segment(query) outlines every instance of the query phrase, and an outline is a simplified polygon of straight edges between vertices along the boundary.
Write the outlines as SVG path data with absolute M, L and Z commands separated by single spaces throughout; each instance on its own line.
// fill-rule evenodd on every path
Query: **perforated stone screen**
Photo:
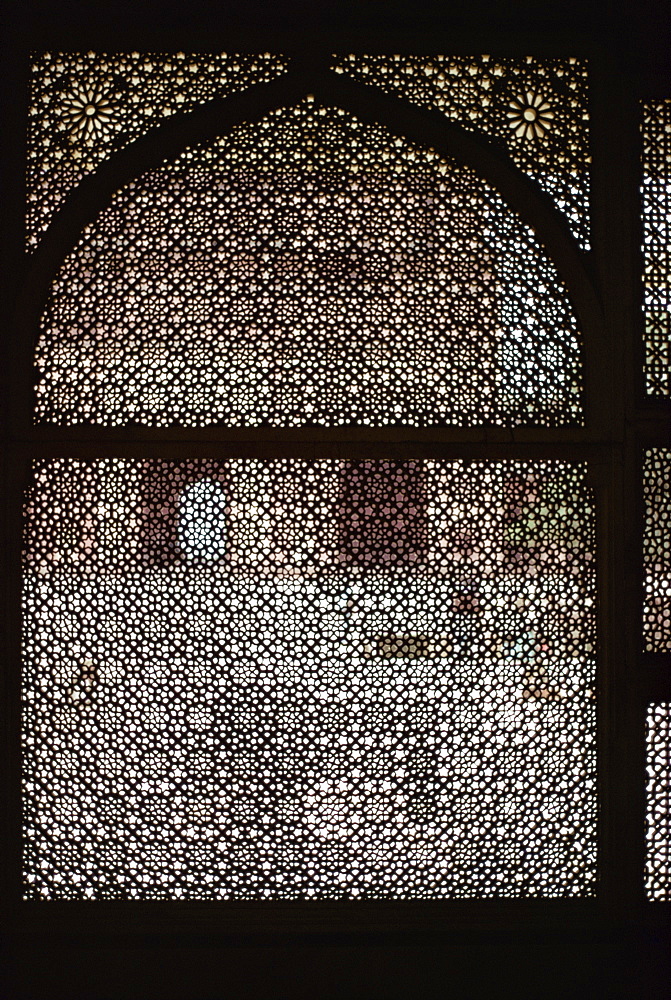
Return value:
M 334 70 L 422 106 L 438 110 L 452 121 L 469 130 L 477 131 L 511 158 L 517 167 L 537 183 L 565 218 L 573 234 L 584 249 L 589 249 L 590 237 L 589 197 L 591 153 L 589 139 L 588 74 L 586 60 L 572 58 L 511 57 L 484 55 L 464 56 L 349 55 L 334 58 Z
M 646 873 L 646 892 L 650 900 L 671 901 L 671 704 L 649 705 L 647 716 L 646 738 L 647 746 L 647 814 L 646 832 L 647 850 Z
M 671 449 L 650 449 L 645 454 L 643 474 L 644 500 L 645 504 L 644 553 L 645 591 L 644 604 L 644 639 L 646 652 L 671 653 Z
M 32 64 L 28 138 L 27 192 L 27 246 L 34 250 L 55 214 L 73 189 L 111 155 L 173 115 L 277 77 L 286 69 L 287 60 L 267 53 L 254 55 L 137 53 L 113 54 L 52 52 L 36 55 Z
M 669 229 L 671 222 L 671 100 L 644 103 L 642 110 L 642 201 L 645 335 L 645 372 L 647 393 L 652 396 L 667 397 L 671 394 L 671 235 Z
M 229 137 L 190 150 L 125 187 L 85 232 L 54 282 L 35 359 L 39 372 L 36 419 L 60 424 L 231 425 L 510 425 L 574 426 L 582 422 L 582 382 L 579 334 L 567 292 L 533 233 L 473 171 L 399 139 L 382 127 L 364 125 L 341 110 L 305 103 L 236 129 Z
M 595 550 L 593 498 L 580 464 L 551 462 L 211 460 L 171 461 L 57 459 L 36 461 L 25 507 L 23 733 L 26 897 L 38 899 L 278 899 L 523 897 L 590 896 L 595 889 Z

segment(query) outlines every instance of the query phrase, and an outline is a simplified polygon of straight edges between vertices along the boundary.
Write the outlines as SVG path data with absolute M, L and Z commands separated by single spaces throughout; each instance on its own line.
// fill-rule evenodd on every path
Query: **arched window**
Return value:
M 81 783 L 72 773 L 65 817 L 62 797 L 38 791 L 28 810 L 28 838 L 39 868 L 27 871 L 27 893 L 37 898 L 392 899 L 594 894 L 596 874 L 594 498 L 581 465 L 538 460 L 317 459 L 256 459 L 42 463 L 30 501 L 29 564 L 56 558 L 57 573 L 26 577 L 27 659 L 46 690 L 25 723 L 38 742 L 36 773 L 62 762 L 46 748 L 45 717 L 53 717 L 67 744 L 85 731 L 95 774 Z M 84 232 L 50 286 L 37 349 L 36 422 L 53 424 L 251 427 L 581 426 L 584 422 L 581 334 L 568 290 L 532 228 L 473 169 L 311 95 L 196 146 L 123 186 Z M 64 603 L 80 608 L 75 656 L 64 655 L 34 610 L 37 585 L 50 615 Z M 136 804 L 128 769 L 115 774 L 114 811 L 108 809 L 110 773 L 94 764 L 101 752 L 134 760 L 146 791 Z M 88 877 L 68 871 L 74 824 L 81 828 L 92 866 Z M 51 526 L 66 481 L 70 499 L 65 549 Z M 183 763 L 155 768 L 156 750 L 170 759 L 181 746 L 192 751 Z M 62 712 L 53 664 L 71 694 Z M 121 852 L 108 846 L 131 838 L 138 846 Z M 111 570 L 117 581 L 111 594 L 101 582 Z
M 274 55 L 53 55 L 34 58 L 28 182 L 29 256 L 18 316 L 14 495 L 23 490 L 22 595 L 23 901 L 38 908 L 70 901 L 75 928 L 84 900 L 122 930 L 146 902 L 195 928 L 182 903 L 209 905 L 203 926 L 240 931 L 314 920 L 322 931 L 434 927 L 434 921 L 502 928 L 509 917 L 550 923 L 555 902 L 597 934 L 660 879 L 645 863 L 645 718 L 656 761 L 648 789 L 661 809 L 664 682 L 647 682 L 642 631 L 664 628 L 652 478 L 664 441 L 666 410 L 643 405 L 643 366 L 633 375 L 632 287 L 616 281 L 620 259 L 606 206 L 611 181 L 636 193 L 635 171 L 610 157 L 605 124 L 589 125 L 594 107 L 622 137 L 625 111 L 607 111 L 612 72 L 572 56 L 351 55 L 309 60 Z M 635 498 L 648 448 L 645 504 Z

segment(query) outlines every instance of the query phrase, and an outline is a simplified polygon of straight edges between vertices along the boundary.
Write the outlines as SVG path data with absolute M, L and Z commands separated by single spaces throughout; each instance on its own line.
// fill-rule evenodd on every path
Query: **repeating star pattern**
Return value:
M 36 461 L 25 509 L 23 735 L 26 898 L 42 899 L 374 899 L 587 896 L 594 894 L 596 857 L 595 703 L 595 507 L 580 464 L 558 462 L 98 460 Z
M 488 55 L 462 56 L 348 55 L 334 61 L 335 70 L 424 107 L 435 108 L 452 121 L 469 130 L 477 131 L 508 154 L 516 165 L 539 185 L 565 217 L 572 232 L 584 249 L 590 249 L 590 214 L 589 203 L 591 155 L 589 140 L 588 75 L 586 62 L 577 58 L 497 57 Z
M 581 339 L 567 291 L 537 238 L 491 187 L 471 170 L 396 137 L 383 127 L 366 125 L 339 109 L 319 107 L 309 101 L 276 111 L 258 123 L 238 127 L 227 138 L 195 147 L 126 186 L 85 232 L 55 279 L 43 318 L 36 363 L 39 372 L 36 419 L 57 424 L 286 426 L 325 425 L 575 426 L 582 423 Z
M 36 248 L 55 214 L 73 189 L 104 160 L 172 115 L 189 110 L 216 97 L 226 96 L 278 76 L 287 68 L 288 60 L 266 53 L 252 56 L 219 54 L 142 54 L 137 52 L 118 54 L 48 52 L 36 58 L 31 68 L 31 94 L 28 135 L 26 239 L 29 252 Z

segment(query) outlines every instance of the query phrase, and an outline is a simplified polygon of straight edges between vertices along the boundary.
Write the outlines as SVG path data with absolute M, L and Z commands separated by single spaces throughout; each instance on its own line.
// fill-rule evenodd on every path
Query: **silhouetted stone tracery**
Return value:
M 646 834 L 647 850 L 645 883 L 648 900 L 671 901 L 671 704 L 653 704 L 648 707 L 646 732 L 647 744 L 647 799 Z
M 25 509 L 23 718 L 26 895 L 37 899 L 139 899 L 433 898 L 591 895 L 595 885 L 595 552 L 593 499 L 581 465 L 558 462 L 98 460 L 53 459 L 36 461 Z
M 668 398 L 671 393 L 671 235 L 669 231 L 671 223 L 671 100 L 647 102 L 642 109 L 642 201 L 645 335 L 645 367 L 646 387 L 648 395 Z
M 643 548 L 644 553 L 645 593 L 643 630 L 646 652 L 671 653 L 671 449 L 656 448 L 648 450 L 645 455 L 643 474 L 645 513 Z
M 591 153 L 589 138 L 588 80 L 586 61 L 575 58 L 510 57 L 485 55 L 465 56 L 350 55 L 336 58 L 334 65 L 336 71 L 425 107 L 437 109 L 452 121 L 469 130 L 476 130 L 509 155 L 518 168 L 538 183 L 567 221 L 573 234 L 584 249 L 589 249 L 590 237 L 589 197 Z
M 142 54 L 48 53 L 36 57 L 32 67 L 28 138 L 27 195 L 27 244 L 30 251 L 36 247 L 55 214 L 78 184 L 114 153 L 175 114 L 188 111 L 216 97 L 223 97 L 279 76 L 286 68 L 288 60 L 267 53 L 254 55 L 159 53 Z
M 293 108 L 281 109 L 214 142 L 188 149 L 178 158 L 128 184 L 85 232 L 52 286 L 37 352 L 37 420 L 59 424 L 234 425 L 504 425 L 576 426 L 582 422 L 582 381 L 579 333 L 566 290 L 533 233 L 473 171 L 393 136 L 385 127 L 364 125 L 340 109 L 316 107 L 308 100 Z

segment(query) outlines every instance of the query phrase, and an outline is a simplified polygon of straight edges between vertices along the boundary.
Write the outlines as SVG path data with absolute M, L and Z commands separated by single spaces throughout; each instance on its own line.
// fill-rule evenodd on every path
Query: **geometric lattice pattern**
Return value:
M 647 102 L 642 105 L 642 186 L 641 190 L 643 233 L 645 340 L 645 370 L 647 395 L 666 398 L 671 394 L 671 122 L 671 100 Z
M 465 129 L 477 131 L 510 156 L 516 166 L 537 183 L 566 219 L 571 230 L 583 249 L 589 249 L 590 231 L 589 197 L 590 163 L 587 66 L 585 61 L 574 58 L 558 58 L 469 56 L 350 55 L 338 58 L 334 65 L 335 70 L 421 106 L 439 110 L 449 119 Z
M 595 534 L 593 501 L 581 464 L 555 462 L 180 460 L 38 460 L 25 504 L 23 701 L 25 892 L 30 899 L 269 899 L 553 897 L 590 896 L 595 888 Z
M 645 509 L 644 542 L 644 562 L 645 584 L 644 609 L 644 635 L 646 652 L 671 653 L 671 449 L 652 449 L 645 452 L 643 472 L 643 485 Z
M 90 53 L 46 53 L 35 57 L 32 65 L 28 141 L 28 173 L 27 246 L 32 251 L 69 193 L 105 159 L 175 113 L 188 111 L 215 98 L 223 97 L 277 77 L 286 68 L 287 60 L 270 54 L 247 55 L 163 53 L 102 55 Z
M 365 125 L 340 109 L 316 107 L 309 99 L 294 108 L 281 109 L 218 140 L 192 148 L 123 188 L 84 233 L 54 282 L 43 320 L 36 361 L 42 377 L 37 389 L 37 420 L 60 424 L 287 426 L 322 425 L 576 425 L 582 422 L 580 344 L 574 315 L 565 288 L 534 234 L 473 171 L 393 136 L 385 127 Z
M 650 704 L 647 714 L 646 738 L 647 750 L 647 792 L 646 837 L 647 852 L 645 881 L 647 897 L 651 900 L 671 901 L 671 704 Z

